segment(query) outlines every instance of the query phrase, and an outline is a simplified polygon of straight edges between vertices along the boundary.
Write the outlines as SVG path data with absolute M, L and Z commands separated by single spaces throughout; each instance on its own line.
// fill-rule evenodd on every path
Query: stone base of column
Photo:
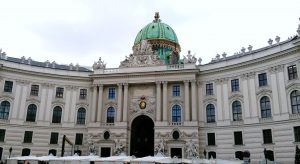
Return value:
M 165 121 L 156 121 L 155 123 L 155 127 L 164 126 L 169 126 L 169 122 Z
M 69 128 L 74 127 L 74 123 L 72 122 L 64 122 L 62 125 L 62 127 L 71 127 Z
M 49 126 L 50 124 L 50 122 L 41 120 L 38 120 L 37 122 L 37 126 Z
M 99 122 L 92 122 L 88 124 L 88 127 L 100 127 L 101 125 L 101 123 Z
M 220 120 L 216 122 L 217 124 L 217 126 L 229 126 L 230 124 L 230 120 Z
M 24 120 L 15 119 L 6 120 L 9 122 L 7 123 L 13 124 L 17 124 L 21 125 L 24 124 Z
M 279 115 L 274 115 L 273 117 L 273 121 L 280 121 L 285 120 L 289 120 L 289 114 L 287 113 Z

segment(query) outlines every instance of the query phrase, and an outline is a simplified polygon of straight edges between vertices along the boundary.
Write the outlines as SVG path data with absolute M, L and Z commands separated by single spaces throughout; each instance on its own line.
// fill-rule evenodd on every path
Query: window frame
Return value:
M 271 118 L 272 116 L 271 101 L 269 97 L 268 96 L 265 96 L 261 97 L 259 102 L 260 102 L 261 118 Z M 269 106 L 268 104 L 269 102 Z M 266 114 L 263 114 L 264 113 Z
M 234 131 L 234 145 L 243 145 L 244 141 L 243 143 L 243 132 L 241 131 Z M 239 136 L 240 138 L 238 138 Z M 240 141 L 238 140 L 240 139 Z
M 56 106 L 53 108 L 52 115 L 52 123 L 61 123 L 62 115 L 62 108 L 60 106 Z M 55 114 L 59 114 L 60 115 L 55 115 Z M 58 119 L 59 116 L 60 119 Z
M 233 102 L 232 105 L 232 111 L 233 121 L 241 121 L 243 120 L 242 111 L 242 106 L 240 101 L 237 100 Z
M 207 133 L 207 146 L 216 146 L 216 138 L 215 133 Z M 213 137 L 213 140 L 210 138 Z
M 4 87 L 4 92 L 8 93 L 12 93 L 13 87 L 13 81 L 5 80 Z
M 63 98 L 64 94 L 64 88 L 62 87 L 56 87 L 56 98 Z
M 28 104 L 26 118 L 26 122 L 35 122 L 36 121 L 37 107 L 35 104 L 30 104 L 29 106 Z M 30 108 L 31 107 L 33 108 Z
M 295 126 L 293 127 L 294 135 L 294 142 L 300 142 L 300 126 Z M 296 130 L 296 128 L 297 128 L 297 129 Z
M 108 90 L 108 99 L 111 100 L 116 98 L 116 88 L 114 87 L 109 87 Z
M 231 82 L 231 91 L 234 92 L 238 92 L 240 90 L 239 85 L 239 79 L 232 79 Z
M 263 138 L 263 144 L 273 144 L 273 140 L 272 129 L 264 129 L 262 130 Z M 270 132 L 268 135 L 267 132 Z
M 206 122 L 209 123 L 214 123 L 216 122 L 215 115 L 216 117 L 215 109 L 215 105 L 211 104 L 207 104 L 206 107 Z
M 181 121 L 181 106 L 177 104 L 175 104 L 174 106 L 173 104 L 172 111 L 172 123 L 180 123 Z
M 33 135 L 33 131 L 25 131 L 24 134 L 23 143 L 32 143 Z
M 5 141 L 6 129 L 0 129 L 0 142 L 4 142 Z
M 111 106 L 111 107 L 108 108 L 106 114 L 106 123 L 114 123 L 115 121 L 115 116 L 116 112 L 115 108 Z
M 83 133 L 76 133 L 75 138 L 75 145 L 82 145 L 83 143 Z
M 291 108 L 292 114 L 296 114 L 300 113 L 300 103 L 297 102 L 300 102 L 300 91 L 298 90 L 293 90 L 290 94 L 290 98 Z
M 175 97 L 180 97 L 180 93 L 181 95 L 180 90 L 181 89 L 179 84 L 174 84 L 172 87 L 172 96 Z
M 81 90 L 80 88 L 79 99 L 83 100 L 87 98 L 87 89 L 82 88 Z
M 38 96 L 39 94 L 39 85 L 33 84 L 32 86 L 31 84 L 30 96 Z
M 86 119 L 86 113 L 87 113 L 85 108 L 82 107 L 78 109 L 77 112 L 77 117 L 76 124 L 80 125 L 84 125 L 86 122 L 85 123 Z M 83 111 L 85 112 L 82 111 L 80 110 L 85 110 Z M 82 114 L 84 113 L 84 115 Z
M 214 94 L 213 91 L 214 93 L 213 88 L 213 83 L 207 83 L 206 86 L 206 95 L 214 95 Z
M 259 75 L 258 73 L 258 77 L 259 87 L 267 86 L 268 84 L 267 73 L 260 73 Z
M 50 140 L 49 144 L 58 144 L 59 134 L 58 132 L 51 132 L 50 136 Z
M 2 101 L 0 104 L 0 119 L 8 120 L 10 112 L 10 108 L 11 106 L 10 102 L 5 100 L 6 101 Z M 4 106 L 3 103 L 6 103 Z
M 298 78 L 297 68 L 296 64 L 294 64 L 287 67 L 288 76 L 288 80 L 293 80 Z

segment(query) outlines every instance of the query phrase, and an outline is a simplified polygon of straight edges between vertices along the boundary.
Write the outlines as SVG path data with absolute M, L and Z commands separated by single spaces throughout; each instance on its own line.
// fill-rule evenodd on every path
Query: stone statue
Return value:
M 87 141 L 88 142 L 89 150 L 90 155 L 91 154 L 95 154 L 96 153 L 95 144 L 94 146 L 93 136 L 91 135 L 89 135 L 89 137 Z
M 94 70 L 101 69 L 107 68 L 106 67 L 106 62 L 105 64 L 103 60 L 102 62 L 101 56 L 97 62 L 94 62 L 93 66 L 92 66 Z
M 295 158 L 295 164 L 300 164 L 300 150 L 298 146 L 299 145 L 296 145 L 296 149 Z
M 124 146 L 119 140 L 116 142 L 115 149 L 115 155 L 119 155 L 124 152 Z
M 187 158 L 194 158 L 199 157 L 199 154 L 196 146 L 191 139 L 186 145 L 186 150 Z
M 160 140 L 160 141 L 156 146 L 154 152 L 155 150 L 156 155 L 160 154 L 163 155 L 164 155 L 165 148 L 164 144 L 164 140 Z
M 185 63 L 183 64 L 193 63 L 194 65 L 197 61 L 197 57 L 196 59 L 195 55 L 191 55 L 191 51 L 189 49 L 188 54 L 189 55 L 184 56 L 183 62 Z

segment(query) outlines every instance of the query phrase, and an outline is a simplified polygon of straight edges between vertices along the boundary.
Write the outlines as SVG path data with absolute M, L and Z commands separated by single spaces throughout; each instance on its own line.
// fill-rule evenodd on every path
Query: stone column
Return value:
M 230 113 L 231 115 L 229 108 L 230 110 L 228 95 L 229 91 L 228 93 L 228 79 L 223 79 L 222 83 L 223 95 L 223 108 L 224 120 L 229 121 L 230 121 Z
M 71 86 L 67 86 L 65 92 L 64 90 L 65 103 L 66 101 L 65 106 L 65 108 L 63 110 L 63 114 L 64 112 L 63 117 L 63 122 L 68 122 L 68 118 L 70 114 L 70 110 L 71 98 L 71 88 L 72 88 Z
M 103 102 L 102 104 L 103 100 L 103 85 L 101 84 L 98 85 L 99 90 L 98 99 L 97 116 L 97 122 L 101 122 L 102 116 L 102 110 L 103 112 L 102 108 Z
M 190 106 L 189 101 L 189 82 L 190 81 L 186 80 L 184 82 L 184 89 L 185 93 L 184 95 L 185 99 L 184 104 L 185 104 L 184 106 L 185 116 L 184 114 L 185 118 L 185 121 L 190 121 L 190 111 L 189 104 Z
M 284 74 L 284 67 L 283 65 L 279 65 L 277 68 L 278 72 L 278 78 L 279 90 L 279 94 L 281 102 L 281 114 L 288 114 L 288 109 L 286 93 L 285 85 Z M 288 96 L 290 96 L 289 94 Z
M 124 84 L 124 98 L 123 102 L 124 100 L 123 105 L 123 122 L 127 122 L 127 119 L 128 115 L 127 117 L 128 109 L 128 83 L 124 83 L 123 86 Z
M 197 108 L 196 106 L 197 102 L 196 104 L 197 99 L 196 94 L 196 80 L 192 80 L 191 83 L 192 100 L 192 121 L 197 121 Z
M 44 120 L 43 116 L 47 113 L 45 113 L 47 109 L 46 110 L 47 95 L 47 90 L 48 86 L 46 84 L 42 84 L 41 87 L 40 91 L 41 93 L 41 97 L 40 108 L 38 114 L 38 119 L 36 120 L 40 121 L 44 121 Z
M 21 120 L 22 120 L 26 119 L 27 111 L 26 100 L 27 96 L 27 92 L 29 84 L 29 82 L 21 81 L 17 83 L 19 83 L 22 87 L 22 91 L 19 105 L 19 111 L 18 113 L 19 117 L 17 117 Z
M 19 106 L 21 95 L 22 88 L 21 85 L 20 85 L 17 83 L 13 85 L 16 85 L 12 87 L 16 87 L 14 97 L 15 97 L 14 102 L 12 105 L 13 105 L 12 108 L 12 113 L 11 111 L 12 115 L 11 118 L 13 119 L 17 119 L 17 116 L 19 112 Z
M 76 107 L 77 93 L 79 89 L 79 87 L 73 86 L 72 87 L 71 99 L 70 106 L 70 114 L 68 114 L 69 116 L 68 120 L 70 121 L 68 122 L 74 122 L 75 120 L 75 124 L 77 122 L 77 118 L 75 118 L 76 115 L 75 114 L 77 111 Z
M 118 101 L 117 99 L 118 104 L 118 108 L 116 113 L 117 115 L 117 122 L 120 122 L 121 121 L 122 111 L 122 84 L 118 84 Z
M 53 95 L 55 88 L 56 87 L 52 84 L 44 84 L 47 86 L 48 92 L 47 97 L 47 101 L 46 101 L 47 103 L 45 111 L 46 110 L 45 114 L 46 113 L 44 116 L 44 120 L 47 121 L 45 122 L 50 121 L 51 123 L 52 119 L 50 116 L 53 115 L 50 113 L 53 113 L 52 104 Z
M 168 120 L 167 117 L 168 110 L 167 97 L 167 81 L 164 81 L 163 84 L 163 121 L 167 121 Z
M 251 89 L 249 90 L 250 94 L 250 100 L 251 100 L 249 104 L 253 104 L 251 106 L 251 113 L 250 113 L 252 118 L 257 118 L 258 121 L 258 110 L 257 106 L 258 102 L 257 104 L 256 94 L 256 90 L 255 79 L 253 75 L 252 78 L 249 79 L 249 86 Z
M 197 98 L 198 102 L 198 118 L 199 122 L 204 122 L 206 116 L 205 115 L 205 108 L 203 106 L 203 88 L 202 83 L 198 81 L 197 83 L 198 89 L 198 100 Z
M 96 108 L 97 94 L 97 87 L 95 84 L 93 87 L 92 105 L 91 108 L 91 118 L 90 116 L 91 122 L 95 122 L 96 120 Z
M 161 121 L 161 83 L 162 82 L 158 81 L 156 83 L 156 121 Z
M 272 67 L 270 70 L 271 74 L 270 77 L 271 75 L 271 81 L 272 97 L 274 99 L 271 99 L 272 104 L 271 108 L 273 108 L 274 113 L 271 115 L 276 116 L 278 116 L 280 114 L 279 107 L 279 101 L 277 83 L 276 71 L 276 67 Z
M 244 112 L 245 120 L 250 118 L 250 108 L 249 95 L 248 80 L 249 76 L 251 76 L 251 73 L 245 73 L 247 74 L 243 74 L 242 77 L 242 84 L 243 90 L 244 106 Z
M 223 121 L 223 114 L 222 107 L 223 109 L 222 102 L 222 79 L 218 79 L 217 81 L 216 79 L 216 83 L 215 81 L 217 92 L 216 90 L 217 96 L 217 105 L 216 109 L 217 115 L 217 120 L 219 121 Z

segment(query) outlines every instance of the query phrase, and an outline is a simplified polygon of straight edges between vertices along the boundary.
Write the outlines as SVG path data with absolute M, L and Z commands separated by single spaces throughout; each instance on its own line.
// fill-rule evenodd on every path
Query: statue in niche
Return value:
M 187 158 L 194 158 L 199 157 L 199 153 L 198 153 L 196 145 L 194 144 L 192 140 L 190 140 L 186 145 L 186 150 Z

